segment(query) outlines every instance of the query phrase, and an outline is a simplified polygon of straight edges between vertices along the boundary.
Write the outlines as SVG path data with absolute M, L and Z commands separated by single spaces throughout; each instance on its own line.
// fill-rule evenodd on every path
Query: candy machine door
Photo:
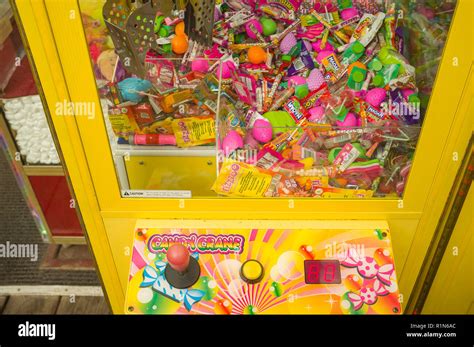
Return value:
M 245 237 L 251 239 L 252 221 L 275 220 L 266 230 L 282 228 L 283 222 L 324 221 L 327 229 L 343 220 L 358 221 L 369 220 L 386 221 L 392 238 L 401 292 L 408 298 L 424 260 L 472 130 L 467 113 L 470 93 L 468 79 L 472 63 L 472 48 L 463 43 L 473 35 L 467 28 L 472 10 L 472 0 L 414 1 L 269 1 L 254 8 L 255 1 L 217 0 L 213 15 L 212 45 L 189 26 L 188 8 L 198 6 L 199 1 L 151 2 L 112 0 L 17 1 L 21 15 L 35 23 L 27 31 L 34 52 L 51 111 L 59 102 L 71 108 L 74 117 L 52 116 L 57 133 L 66 150 L 65 159 L 82 206 L 89 206 L 88 232 L 115 311 L 123 313 L 134 237 L 145 238 L 134 232 L 138 219 L 154 219 L 157 229 L 169 227 L 165 233 L 177 234 L 186 224 L 185 234 L 213 234 L 201 221 L 226 221 L 226 235 L 244 223 Z M 35 25 L 44 29 L 41 38 Z M 179 222 L 165 226 L 164 220 Z M 259 276 L 251 276 L 246 280 L 255 281 Z

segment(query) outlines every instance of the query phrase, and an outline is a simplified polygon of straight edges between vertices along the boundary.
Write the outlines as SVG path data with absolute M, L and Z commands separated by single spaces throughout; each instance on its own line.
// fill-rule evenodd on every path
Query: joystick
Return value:
M 197 260 L 191 256 L 187 248 L 181 244 L 173 244 L 168 250 L 166 255 L 168 262 L 167 266 L 166 266 L 164 275 L 169 284 L 175 288 L 180 289 L 185 289 L 190 287 L 196 283 L 200 275 L 200 267 Z

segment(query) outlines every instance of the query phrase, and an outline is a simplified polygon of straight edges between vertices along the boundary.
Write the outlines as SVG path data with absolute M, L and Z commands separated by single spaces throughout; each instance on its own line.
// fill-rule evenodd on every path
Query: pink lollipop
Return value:
M 358 121 L 357 116 L 353 113 L 349 112 L 346 116 L 344 120 L 345 121 L 336 121 L 337 126 L 344 127 L 356 127 L 358 123 Z
M 204 59 L 196 59 L 192 61 L 191 66 L 192 71 L 200 72 L 205 73 L 209 70 L 209 64 L 208 60 Z
M 239 133 L 234 130 L 232 130 L 228 132 L 228 133 L 225 137 L 222 142 L 222 146 L 225 155 L 228 155 L 235 150 L 243 147 L 243 140 Z
M 311 122 L 316 123 L 318 123 L 323 120 L 322 119 L 325 113 L 325 108 L 321 106 L 317 106 L 310 109 L 309 110 L 310 117 L 307 119 Z
M 216 70 L 216 74 L 218 78 L 221 76 L 221 65 L 222 67 L 222 79 L 228 79 L 232 77 L 233 71 L 235 71 L 236 67 L 234 63 L 230 61 L 226 61 L 218 66 Z
M 285 54 L 289 53 L 292 48 L 297 44 L 297 40 L 293 33 L 290 32 L 290 33 L 286 35 L 283 39 L 280 44 L 280 49 L 283 54 Z
M 319 52 L 323 51 L 335 51 L 334 47 L 328 42 L 321 48 L 322 39 L 319 39 L 312 43 L 313 50 L 319 53 Z
M 350 8 L 348 8 L 341 11 L 341 16 L 344 21 L 345 21 L 357 16 L 358 14 L 358 10 L 354 7 Z
M 300 76 L 296 75 L 298 76 L 293 76 L 289 78 L 288 82 L 290 86 L 294 86 L 301 85 L 306 83 L 306 79 L 304 77 Z
M 263 27 L 261 23 L 257 20 L 255 19 L 251 19 L 253 20 L 248 21 L 245 26 L 247 35 L 251 38 L 253 39 L 257 39 L 257 37 L 253 31 L 252 33 L 251 27 L 255 28 L 260 34 L 263 32 Z
M 252 129 L 252 134 L 253 138 L 261 143 L 266 143 L 270 141 L 271 141 L 273 134 L 272 130 L 272 126 L 270 122 L 266 120 L 262 119 L 257 119 L 254 124 L 254 125 Z
M 382 88 L 375 88 L 368 91 L 365 97 L 366 102 L 375 107 L 379 107 L 386 97 L 386 90 Z
M 308 86 L 310 91 L 313 91 L 319 89 L 325 82 L 324 76 L 323 75 L 319 69 L 315 68 L 310 73 L 307 79 Z

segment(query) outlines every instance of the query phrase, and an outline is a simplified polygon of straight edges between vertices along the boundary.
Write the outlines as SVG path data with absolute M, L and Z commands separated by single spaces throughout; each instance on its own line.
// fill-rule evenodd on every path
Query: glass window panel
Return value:
M 202 1 L 195 7 L 191 4 L 183 8 L 171 1 L 79 0 L 83 21 L 120 186 L 124 197 L 274 197 L 379 198 L 397 199 L 402 197 L 409 175 L 420 131 L 427 114 L 428 104 L 456 5 L 456 1 L 412 1 L 314 0 L 290 1 L 284 6 L 279 1 L 269 1 L 264 4 L 250 0 L 242 2 L 230 0 Z

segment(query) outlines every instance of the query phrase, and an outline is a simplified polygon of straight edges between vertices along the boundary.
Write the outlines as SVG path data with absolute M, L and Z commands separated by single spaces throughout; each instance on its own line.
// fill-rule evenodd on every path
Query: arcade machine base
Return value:
M 400 303 L 389 229 L 386 222 L 320 222 L 301 223 L 298 228 L 286 229 L 282 223 L 274 223 L 278 228 L 273 229 L 249 222 L 232 223 L 236 227 L 220 226 L 215 222 L 195 221 L 196 227 L 178 227 L 177 222 L 167 221 L 139 220 L 136 225 L 125 307 L 125 312 L 131 314 L 400 314 L 402 310 Z M 175 263 L 176 255 L 167 254 L 168 250 L 177 243 L 184 249 L 181 260 L 188 256 L 182 263 L 189 264 L 185 270 Z M 187 278 L 195 276 L 195 283 L 188 288 L 179 289 L 169 284 L 181 276 Z M 200 267 L 196 273 L 196 263 Z

